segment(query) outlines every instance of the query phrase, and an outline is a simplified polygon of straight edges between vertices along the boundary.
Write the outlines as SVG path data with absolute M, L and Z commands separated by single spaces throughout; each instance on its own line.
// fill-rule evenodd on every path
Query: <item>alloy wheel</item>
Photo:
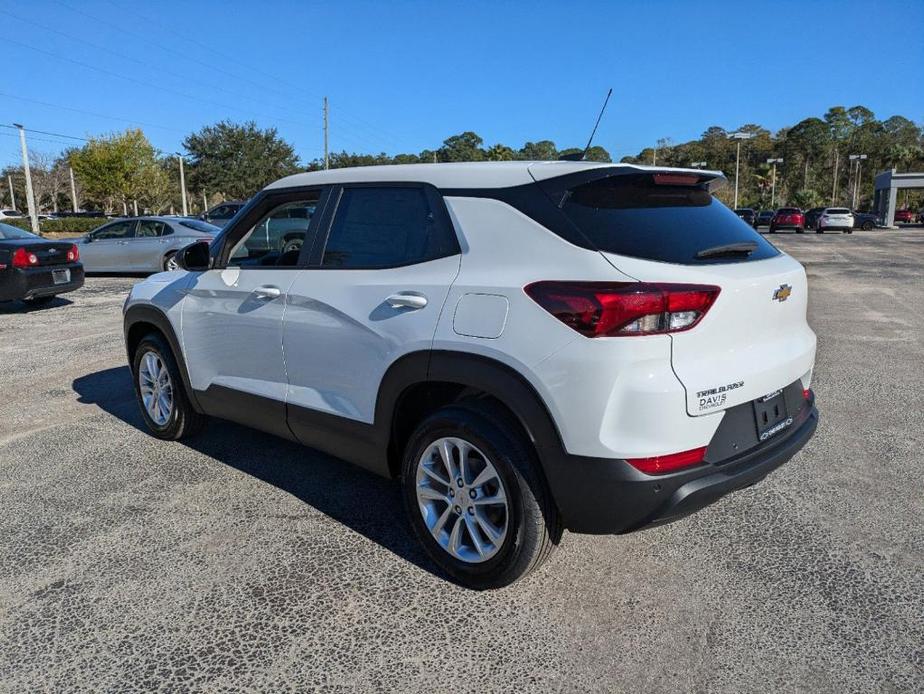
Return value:
M 140 360 L 138 375 L 139 388 L 143 405 L 148 415 L 155 424 L 160 427 L 165 426 L 169 420 L 174 407 L 172 383 L 169 372 L 160 355 L 152 351 L 147 351 Z
M 507 535 L 510 518 L 509 502 L 503 483 L 497 470 L 485 454 L 474 445 L 458 437 L 443 437 L 432 442 L 417 462 L 416 493 L 419 509 L 425 524 L 436 542 L 453 557 L 467 563 L 481 563 L 494 557 L 502 546 Z

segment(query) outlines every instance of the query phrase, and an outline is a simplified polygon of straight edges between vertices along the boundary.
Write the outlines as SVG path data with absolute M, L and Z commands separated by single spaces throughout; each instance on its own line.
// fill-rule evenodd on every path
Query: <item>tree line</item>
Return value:
M 806 208 L 823 204 L 850 204 L 857 168 L 849 155 L 866 154 L 860 170 L 859 207 L 869 205 L 874 174 L 886 169 L 924 170 L 924 130 L 902 115 L 880 120 L 865 106 L 835 107 L 820 118 L 809 118 L 774 133 L 754 123 L 732 130 L 712 125 L 697 140 L 676 144 L 666 138 L 621 162 L 686 167 L 705 161 L 705 168 L 723 170 L 731 181 L 734 175 L 737 141 L 728 137 L 733 132 L 746 132 L 754 137 L 742 141 L 739 168 L 739 206 L 769 208 L 773 173 L 766 159 L 783 158 L 776 171 L 775 202 Z M 36 199 L 42 211 L 70 210 L 69 167 L 73 170 L 80 208 L 125 214 L 136 209 L 153 214 L 181 209 L 178 156 L 158 152 L 139 128 L 124 131 L 89 139 L 83 147 L 68 149 L 56 156 L 30 151 L 30 167 Z M 237 123 L 222 121 L 189 134 L 183 141 L 189 209 L 193 212 L 226 199 L 246 199 L 272 181 L 293 173 L 323 169 L 324 161 L 319 157 L 302 164 L 292 145 L 281 138 L 275 128 L 259 129 L 254 122 Z M 500 143 L 487 146 L 477 133 L 468 131 L 447 137 L 438 148 L 403 154 L 334 152 L 329 155 L 330 168 L 415 163 L 523 160 L 553 160 L 584 151 L 580 147 L 559 148 L 552 140 L 527 141 L 519 149 Z M 9 179 L 19 208 L 26 208 L 22 167 L 8 166 L 2 170 L 2 205 L 10 205 Z M 586 159 L 609 163 L 611 154 L 600 145 L 589 148 Z M 726 202 L 732 202 L 732 186 L 718 194 Z

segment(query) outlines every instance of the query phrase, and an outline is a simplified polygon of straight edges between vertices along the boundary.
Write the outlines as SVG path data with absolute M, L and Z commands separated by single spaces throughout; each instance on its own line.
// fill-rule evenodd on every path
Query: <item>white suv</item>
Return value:
M 191 245 L 177 255 L 182 270 L 156 275 L 134 286 L 125 306 L 125 338 L 143 417 L 155 436 L 176 440 L 194 432 L 208 415 L 233 420 L 309 445 L 400 481 L 411 525 L 429 554 L 454 580 L 477 589 L 507 585 L 540 565 L 566 529 L 586 533 L 622 533 L 677 519 L 762 478 L 792 457 L 813 436 L 818 416 L 809 387 L 817 342 L 806 321 L 807 276 L 800 264 L 771 245 L 710 194 L 725 181 L 721 173 L 580 162 L 511 162 L 373 167 L 299 174 L 276 182 L 254 197 L 212 243 Z M 248 242 L 270 216 L 307 209 L 301 248 L 284 252 Z
M 825 231 L 840 231 L 851 235 L 854 227 L 854 217 L 852 212 L 846 208 L 825 208 L 819 216 L 816 226 L 816 233 L 822 233 Z

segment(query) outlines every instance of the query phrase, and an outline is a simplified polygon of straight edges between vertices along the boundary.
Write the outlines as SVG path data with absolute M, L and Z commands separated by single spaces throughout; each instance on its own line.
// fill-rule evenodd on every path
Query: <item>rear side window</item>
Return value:
M 592 181 L 572 188 L 561 208 L 565 215 L 599 250 L 626 256 L 669 263 L 692 264 L 757 260 L 777 256 L 778 252 L 734 212 L 712 196 L 707 190 L 696 185 L 676 184 L 670 176 L 646 173 L 613 176 Z M 755 249 L 748 255 L 742 254 L 697 258 L 697 253 L 723 246 L 743 243 L 754 243 Z
M 454 239 L 439 221 L 424 189 L 417 187 L 363 187 L 343 189 L 323 255 L 322 267 L 351 269 L 362 268 L 370 269 L 394 267 L 423 262 L 452 254 L 456 250 Z
M 845 208 L 828 208 L 827 211 L 828 214 L 840 215 L 844 215 L 851 214 L 849 210 Z

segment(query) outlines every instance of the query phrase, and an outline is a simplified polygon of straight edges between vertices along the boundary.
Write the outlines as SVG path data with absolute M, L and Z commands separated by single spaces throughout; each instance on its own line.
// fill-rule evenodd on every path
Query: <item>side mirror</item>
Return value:
M 180 249 L 176 255 L 176 259 L 178 266 L 182 269 L 189 271 L 201 271 L 208 270 L 210 266 L 210 250 L 209 243 L 205 241 L 197 241 Z

